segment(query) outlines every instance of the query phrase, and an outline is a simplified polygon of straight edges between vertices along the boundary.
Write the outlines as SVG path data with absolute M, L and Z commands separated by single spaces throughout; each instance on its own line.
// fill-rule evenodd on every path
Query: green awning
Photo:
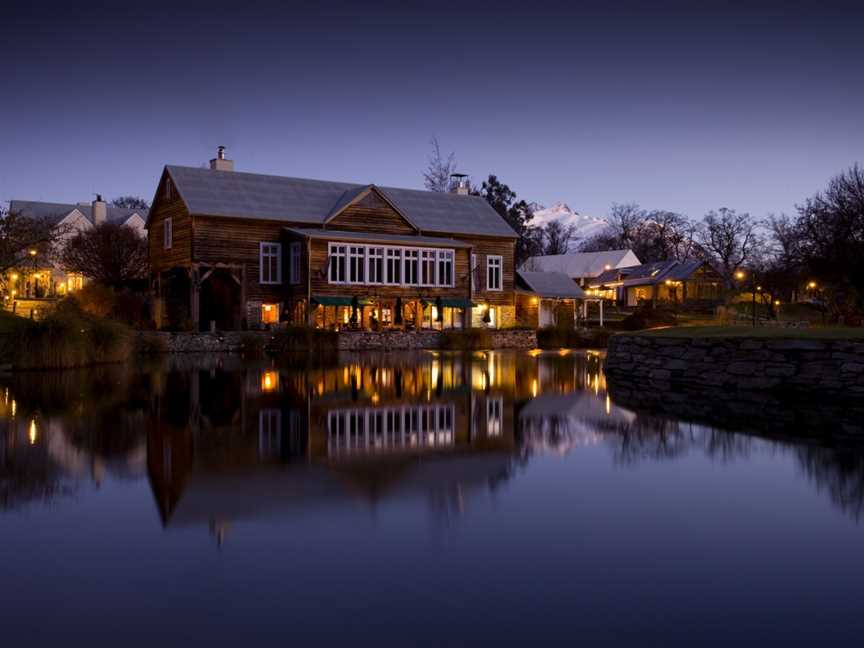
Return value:
M 471 308 L 472 305 L 470 300 L 463 298 L 441 298 L 441 307 L 460 308 Z
M 352 306 L 352 298 L 345 296 L 313 296 L 310 301 L 314 304 L 326 306 Z

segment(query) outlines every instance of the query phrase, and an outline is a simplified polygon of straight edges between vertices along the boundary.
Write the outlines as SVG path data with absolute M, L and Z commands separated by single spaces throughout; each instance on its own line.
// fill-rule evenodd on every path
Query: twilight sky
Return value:
M 792 210 L 795 203 L 822 188 L 830 176 L 864 158 L 864 4 L 688 2 L 545 3 L 541 2 L 386 3 L 274 2 L 121 2 L 48 4 L 7 0 L 0 9 L 0 89 L 0 202 L 15 198 L 73 202 L 132 193 L 151 199 L 163 164 L 202 165 L 224 143 L 238 170 L 420 188 L 431 136 L 456 153 L 460 169 L 477 181 L 494 172 L 523 198 L 548 204 L 561 199 L 583 214 L 604 215 L 612 202 L 629 202 L 701 216 L 706 210 L 726 205 L 755 215 Z

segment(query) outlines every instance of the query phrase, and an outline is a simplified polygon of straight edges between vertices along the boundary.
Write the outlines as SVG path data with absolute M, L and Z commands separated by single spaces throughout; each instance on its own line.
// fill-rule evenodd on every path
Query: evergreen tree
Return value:
M 517 200 L 517 194 L 507 185 L 499 181 L 496 175 L 489 175 L 488 179 L 482 183 L 480 194 L 502 217 L 513 229 L 519 237 L 517 241 L 515 253 L 515 262 L 517 267 L 531 256 L 540 253 L 542 246 L 542 236 L 529 224 L 534 215 L 525 200 Z

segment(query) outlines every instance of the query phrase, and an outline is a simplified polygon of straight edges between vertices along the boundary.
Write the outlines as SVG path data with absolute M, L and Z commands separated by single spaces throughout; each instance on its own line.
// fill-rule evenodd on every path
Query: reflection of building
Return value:
M 221 530 L 228 521 L 301 506 L 313 500 L 350 500 L 357 496 L 373 499 L 409 489 L 448 489 L 451 485 L 486 484 L 504 475 L 514 447 L 513 399 L 493 386 L 502 384 L 501 363 L 483 354 L 477 357 L 431 353 L 400 358 L 396 355 L 384 365 L 352 359 L 340 366 L 294 371 L 263 366 L 226 371 L 169 374 L 154 404 L 148 441 L 148 467 L 152 488 L 165 524 L 215 521 Z M 477 392 L 469 388 L 476 369 L 485 388 Z

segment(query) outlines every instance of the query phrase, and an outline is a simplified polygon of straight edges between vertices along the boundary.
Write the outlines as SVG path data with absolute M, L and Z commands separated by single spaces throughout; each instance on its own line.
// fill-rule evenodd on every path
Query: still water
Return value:
M 654 405 L 642 403 L 631 386 L 617 393 L 603 378 L 601 356 L 592 352 L 451 354 L 427 353 L 345 356 L 320 366 L 285 366 L 233 357 L 172 358 L 150 365 L 0 377 L 0 642 L 4 645 L 229 645 L 391 644 L 403 646 L 576 644 L 591 645 L 819 644 L 860 640 L 864 630 L 864 450 L 854 421 L 819 416 L 819 435 L 808 434 L 814 406 L 781 404 L 787 424 L 770 426 L 766 407 L 724 402 L 711 395 L 656 395 Z

